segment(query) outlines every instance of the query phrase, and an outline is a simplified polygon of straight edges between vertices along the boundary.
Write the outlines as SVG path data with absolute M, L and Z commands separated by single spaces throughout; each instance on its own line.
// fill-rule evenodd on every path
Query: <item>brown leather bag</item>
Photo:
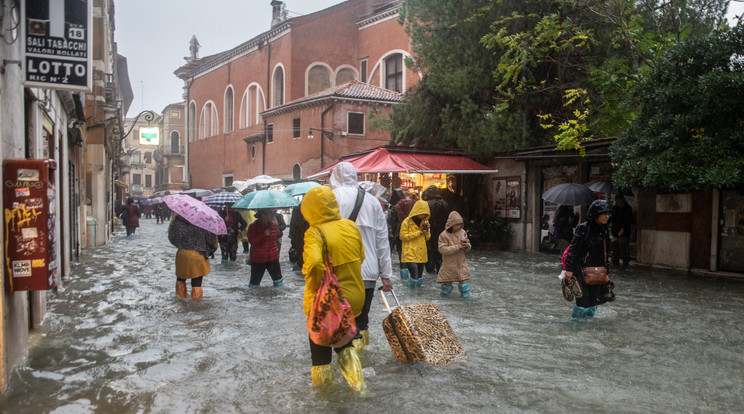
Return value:
M 609 282 L 609 277 L 607 273 L 607 268 L 604 266 L 588 266 L 583 269 L 583 281 L 585 285 L 600 285 L 605 284 Z M 604 246 L 604 261 L 606 264 L 607 260 L 606 245 L 606 240 L 603 240 Z

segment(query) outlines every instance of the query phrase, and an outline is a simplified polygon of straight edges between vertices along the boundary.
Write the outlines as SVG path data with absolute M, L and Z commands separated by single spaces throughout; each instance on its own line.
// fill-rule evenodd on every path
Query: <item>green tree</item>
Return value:
M 744 69 L 744 25 L 740 24 L 732 29 L 721 29 L 710 34 L 691 37 L 679 43 L 655 62 L 653 70 L 638 83 L 634 93 L 641 105 L 638 117 L 627 130 L 611 147 L 612 159 L 620 165 L 613 178 L 620 187 L 634 186 L 662 190 L 685 191 L 698 190 L 709 186 L 718 189 L 730 188 L 744 184 Z

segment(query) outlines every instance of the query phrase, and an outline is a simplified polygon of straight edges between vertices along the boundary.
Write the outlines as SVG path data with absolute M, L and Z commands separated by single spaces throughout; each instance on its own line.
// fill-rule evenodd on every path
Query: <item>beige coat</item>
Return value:
M 455 282 L 464 283 L 469 280 L 469 269 L 467 264 L 465 252 L 471 250 L 471 245 L 467 237 L 467 233 L 462 229 L 456 232 L 451 232 L 447 230 L 457 224 L 462 224 L 464 219 L 454 210 L 449 216 L 445 226 L 445 230 L 440 235 L 438 241 L 438 249 L 442 257 L 442 265 L 439 271 L 436 282 L 440 283 L 447 282 Z M 460 242 L 463 238 L 467 241 L 465 249 L 460 248 Z

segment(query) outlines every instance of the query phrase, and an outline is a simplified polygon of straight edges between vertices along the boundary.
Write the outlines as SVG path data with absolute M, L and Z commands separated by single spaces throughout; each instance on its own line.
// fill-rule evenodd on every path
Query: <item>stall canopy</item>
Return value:
M 354 166 L 358 173 L 378 173 L 393 172 L 471 174 L 486 173 L 496 173 L 497 171 L 462 155 L 431 152 L 416 152 L 409 148 L 397 149 L 386 146 L 343 157 L 341 160 L 307 177 L 307 179 L 317 179 L 328 175 L 339 162 L 349 162 Z

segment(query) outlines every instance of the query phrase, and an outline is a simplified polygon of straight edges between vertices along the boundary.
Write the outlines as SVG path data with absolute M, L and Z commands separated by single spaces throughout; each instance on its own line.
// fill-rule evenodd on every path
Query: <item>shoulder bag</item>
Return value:
M 307 329 L 311 340 L 318 345 L 337 348 L 346 345 L 357 333 L 355 318 L 350 305 L 343 295 L 337 278 L 333 270 L 331 258 L 323 232 L 317 227 L 323 241 L 323 256 L 326 267 L 324 276 L 309 312 L 307 322 Z
M 586 266 L 583 271 L 583 280 L 585 285 L 601 285 L 609 283 L 609 277 L 605 266 Z M 606 240 L 603 236 L 604 252 L 604 262 L 606 265 L 607 261 L 606 244 Z

